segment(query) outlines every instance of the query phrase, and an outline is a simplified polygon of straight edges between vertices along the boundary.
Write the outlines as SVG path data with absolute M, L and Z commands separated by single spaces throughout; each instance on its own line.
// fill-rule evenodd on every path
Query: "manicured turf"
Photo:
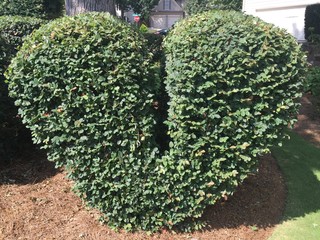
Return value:
M 278 226 L 270 239 L 273 240 L 320 240 L 320 148 L 317 148 L 303 139 L 295 133 L 290 132 L 290 140 L 286 140 L 282 147 L 273 148 L 272 154 L 276 158 L 285 177 L 288 191 L 288 195 L 286 207 L 284 214 L 283 222 Z

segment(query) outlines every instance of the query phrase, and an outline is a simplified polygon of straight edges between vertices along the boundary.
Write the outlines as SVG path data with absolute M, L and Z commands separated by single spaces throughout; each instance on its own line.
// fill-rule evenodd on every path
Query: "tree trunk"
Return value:
M 65 0 L 66 10 L 66 14 L 70 16 L 85 12 L 94 12 L 92 11 L 99 12 L 108 12 L 113 15 L 116 15 L 115 8 L 114 0 Z

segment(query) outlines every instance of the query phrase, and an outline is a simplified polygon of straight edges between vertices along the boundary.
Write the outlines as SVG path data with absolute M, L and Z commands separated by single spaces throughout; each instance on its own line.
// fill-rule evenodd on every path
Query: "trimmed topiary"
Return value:
M 69 172 L 69 176 L 76 181 L 75 186 L 79 195 L 91 205 L 101 210 L 107 217 L 111 226 L 124 227 L 128 229 L 139 226 L 142 222 L 147 212 L 139 217 L 139 213 L 146 211 L 146 204 L 151 204 L 145 198 L 146 194 L 152 197 L 152 192 L 145 192 L 152 187 L 148 179 L 155 167 L 153 132 L 154 121 L 153 112 L 153 93 L 158 85 L 153 77 L 150 61 L 151 57 L 142 36 L 127 24 L 107 14 L 99 13 L 88 13 L 69 18 L 67 17 L 53 21 L 42 27 L 28 38 L 12 63 L 8 73 L 11 96 L 18 99 L 16 103 L 19 107 L 25 123 L 31 129 L 34 142 L 41 144 L 43 148 L 48 150 L 48 158 L 59 166 L 65 165 Z
M 294 38 L 282 30 L 253 17 L 234 12 L 210 12 L 184 20 L 177 24 L 165 41 L 167 56 L 167 77 L 165 84 L 170 98 L 167 124 L 170 138 L 169 149 L 159 154 L 154 139 L 154 95 L 161 85 L 150 66 L 151 57 L 142 36 L 123 23 L 107 14 L 90 13 L 57 20 L 41 28 L 27 40 L 10 66 L 7 76 L 9 80 L 11 96 L 15 97 L 25 122 L 32 131 L 34 140 L 48 150 L 48 157 L 59 166 L 65 165 L 78 193 L 90 205 L 99 209 L 110 226 L 123 228 L 127 230 L 138 229 L 155 231 L 165 227 L 169 228 L 178 227 L 187 230 L 199 228 L 196 219 L 200 217 L 207 206 L 233 193 L 236 188 L 257 165 L 257 157 L 279 141 L 286 126 L 293 124 L 298 105 L 297 100 L 300 96 L 301 79 L 306 63 L 305 58 Z
M 28 16 L 42 18 L 50 19 L 55 18 L 62 16 L 64 7 L 64 0 L 0 0 L 0 15 L 13 15 Z
M 25 140 L 25 129 L 22 124 L 20 119 L 17 116 L 17 110 L 12 99 L 8 95 L 7 85 L 4 81 L 4 73 L 8 66 L 11 60 L 15 55 L 22 44 L 24 38 L 28 35 L 35 29 L 39 28 L 44 21 L 40 19 L 30 17 L 12 16 L 0 16 L 0 159 L 10 159 L 13 154 L 17 152 L 18 144 L 19 140 Z
M 167 63 L 166 68 L 168 76 L 165 82 L 170 99 L 168 122 L 170 135 L 172 139 L 170 151 L 171 155 L 177 158 L 170 163 L 178 169 L 182 168 L 173 182 L 167 185 L 173 199 L 180 199 L 181 203 L 175 202 L 176 207 L 185 213 L 184 216 L 200 216 L 205 206 L 213 203 L 222 196 L 226 196 L 233 193 L 237 185 L 243 181 L 249 173 L 256 169 L 258 156 L 268 151 L 270 147 L 278 143 L 284 134 L 283 130 L 288 126 L 292 126 L 295 121 L 301 95 L 301 89 L 307 63 L 306 58 L 295 39 L 283 30 L 254 17 L 235 12 L 212 11 L 178 22 L 165 41 Z

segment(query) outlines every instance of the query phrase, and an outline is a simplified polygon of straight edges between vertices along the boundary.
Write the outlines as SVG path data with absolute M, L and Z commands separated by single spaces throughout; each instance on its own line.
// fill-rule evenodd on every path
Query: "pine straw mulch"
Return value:
M 285 184 L 277 164 L 270 154 L 261 158 L 259 172 L 255 174 L 251 174 L 239 188 L 234 195 L 227 200 L 207 208 L 203 217 L 211 224 L 205 230 L 188 234 L 184 233 L 171 233 L 165 231 L 149 236 L 142 232 L 131 233 L 121 232 L 116 232 L 107 227 L 100 224 L 97 220 L 99 216 L 97 211 L 87 209 L 79 198 L 71 191 L 72 183 L 66 179 L 66 173 L 61 169 L 56 170 L 52 163 L 48 162 L 44 153 L 36 150 L 31 150 L 7 166 L 0 166 L 0 239 L 7 240 L 29 239 L 36 240 L 52 239 L 71 240 L 77 239 L 100 240 L 120 240 L 157 239 L 164 240 L 179 239 L 202 240 L 226 239 L 243 240 L 256 239 L 261 240 L 266 239 L 271 235 L 274 228 L 281 218 L 285 204 L 286 192 Z M 311 141 L 320 143 L 320 117 L 314 112 L 315 106 L 310 95 L 305 95 L 302 99 L 303 106 L 299 118 L 299 122 L 296 127 L 296 131 Z

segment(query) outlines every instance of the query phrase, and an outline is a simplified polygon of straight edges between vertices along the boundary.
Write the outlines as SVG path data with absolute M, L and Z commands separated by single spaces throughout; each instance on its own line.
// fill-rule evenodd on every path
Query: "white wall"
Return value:
M 304 35 L 304 24 L 305 10 L 306 6 L 312 4 L 316 3 L 320 3 L 320 0 L 243 0 L 243 11 L 248 14 L 256 16 L 267 22 L 275 24 L 277 26 L 284 28 L 299 40 L 301 41 L 305 40 Z
M 183 18 L 183 10 L 181 6 L 174 0 L 171 0 L 170 9 L 164 9 L 164 0 L 159 0 L 158 4 L 154 9 L 150 18 L 150 25 L 152 28 L 165 29 L 171 28 L 173 24 Z M 184 1 L 179 1 L 180 5 L 184 3 Z

